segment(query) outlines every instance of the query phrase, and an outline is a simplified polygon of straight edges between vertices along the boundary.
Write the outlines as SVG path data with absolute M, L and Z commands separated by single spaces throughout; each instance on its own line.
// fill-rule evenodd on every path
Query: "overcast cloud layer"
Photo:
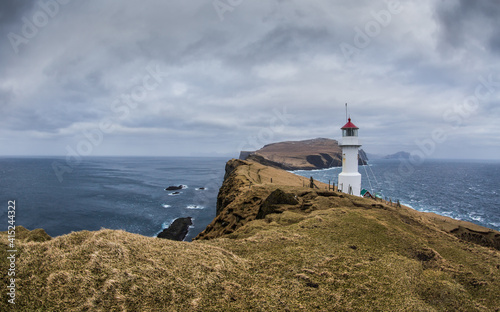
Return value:
M 251 150 L 271 142 L 326 137 L 338 139 L 345 120 L 344 104 L 349 102 L 349 114 L 360 130 L 363 147 L 367 152 L 385 154 L 405 150 L 428 158 L 480 158 L 497 159 L 500 152 L 500 3 L 495 0 L 473 1 L 359 1 L 299 0 L 97 1 L 0 1 L 0 155 L 66 155 L 73 152 L 82 155 L 224 155 L 237 156 L 240 149 Z

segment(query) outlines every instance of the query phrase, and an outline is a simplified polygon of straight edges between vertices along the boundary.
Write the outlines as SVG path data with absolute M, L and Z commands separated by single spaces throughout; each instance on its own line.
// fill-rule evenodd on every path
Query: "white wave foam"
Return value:
M 406 206 L 412 209 L 416 210 L 414 207 L 409 204 L 404 202 L 399 202 L 402 204 L 400 205 Z
M 168 194 L 168 196 L 177 196 L 183 193 L 181 192 L 174 193 L 176 192 Z
M 162 203 L 162 207 L 165 208 L 171 208 L 171 205 L 163 204 Z
M 489 224 L 493 225 L 495 227 L 499 228 L 500 226 L 500 222 L 490 222 Z
M 484 222 L 484 218 L 481 217 L 481 216 L 474 214 L 469 214 L 469 216 L 472 220 L 480 222 Z
M 173 219 L 166 221 L 162 223 L 162 229 L 166 229 L 177 219 Z
M 189 205 L 185 208 L 187 209 L 200 210 L 205 208 L 206 207 L 195 205 Z
M 447 211 L 438 211 L 440 212 L 436 212 L 434 213 L 438 214 L 448 217 L 453 218 L 453 212 Z M 463 218 L 458 218 L 461 220 L 463 220 Z
M 194 190 L 208 190 L 208 188 L 204 187 L 202 188 L 197 188 Z
M 189 187 L 186 185 L 182 185 L 182 189 L 186 189 Z
M 304 173 L 313 172 L 326 172 L 331 171 L 340 170 L 343 168 L 341 167 L 329 167 L 331 168 L 316 169 L 306 170 L 302 169 L 298 170 L 287 170 L 288 172 L 296 174 L 304 172 Z

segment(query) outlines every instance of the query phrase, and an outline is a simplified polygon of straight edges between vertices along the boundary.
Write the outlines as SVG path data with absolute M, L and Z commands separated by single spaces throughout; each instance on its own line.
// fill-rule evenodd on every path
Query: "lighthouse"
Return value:
M 358 170 L 358 150 L 361 145 L 358 140 L 358 127 L 351 122 L 351 118 L 349 118 L 347 123 L 341 128 L 342 132 L 342 141 L 339 145 L 342 149 L 342 171 L 338 177 L 338 187 L 339 191 L 357 196 L 361 196 L 361 176 Z

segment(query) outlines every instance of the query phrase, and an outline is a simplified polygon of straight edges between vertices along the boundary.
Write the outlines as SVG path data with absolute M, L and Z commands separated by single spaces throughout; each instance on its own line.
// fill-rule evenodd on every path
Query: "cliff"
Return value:
M 473 224 L 431 214 L 418 212 L 406 207 L 396 207 L 377 201 L 355 197 L 326 190 L 324 184 L 316 183 L 318 188 L 308 188 L 309 180 L 278 169 L 247 161 L 231 160 L 226 164 L 226 176 L 218 196 L 216 220 L 191 243 L 146 237 L 121 231 L 105 230 L 94 232 L 82 231 L 50 239 L 42 230 L 28 231 L 19 226 L 16 238 L 16 310 L 25 311 L 341 311 L 496 311 L 500 305 L 500 280 L 498 276 L 500 268 L 499 233 Z M 0 234 L 1 244 L 0 265 L 7 269 L 7 232 Z M 7 290 L 7 279 L 5 270 L 0 285 Z M 2 310 L 9 308 L 3 299 Z
M 245 160 L 249 160 L 260 163 L 264 165 L 287 170 L 302 170 L 321 169 L 342 166 L 342 151 L 336 140 L 321 138 L 298 141 L 289 141 L 269 144 L 254 152 L 243 151 L 240 155 L 240 159 Z M 359 161 L 360 164 L 366 164 L 363 160 L 367 160 L 365 152 L 360 150 L 361 157 Z
M 263 165 L 259 163 L 233 159 L 226 164 L 226 172 L 224 182 L 219 192 L 217 199 L 216 212 L 217 216 L 207 227 L 203 232 L 198 235 L 195 239 L 209 239 L 223 236 L 227 234 L 231 234 L 244 225 L 256 219 L 260 208 L 272 192 L 279 188 L 281 190 L 287 190 L 292 188 L 306 190 L 310 183 L 310 179 L 290 173 L 286 171 Z M 316 184 L 322 191 L 329 186 L 322 183 L 316 182 Z

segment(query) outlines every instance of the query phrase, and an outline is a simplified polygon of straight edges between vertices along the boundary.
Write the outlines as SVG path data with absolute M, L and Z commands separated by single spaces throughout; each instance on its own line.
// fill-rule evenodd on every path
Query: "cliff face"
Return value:
M 246 152 L 241 154 L 240 158 L 260 163 L 264 165 L 287 170 L 302 170 L 321 169 L 333 167 L 337 167 L 342 165 L 342 151 L 336 140 L 321 138 L 316 139 L 299 141 L 291 141 L 275 143 L 264 146 L 263 148 L 253 153 Z M 360 158 L 359 164 L 365 164 Z M 361 149 L 360 155 L 365 155 Z
M 317 183 L 318 188 L 308 188 L 309 180 L 278 169 L 247 161 L 232 160 L 227 163 L 225 180 L 219 194 L 216 220 L 192 243 L 171 241 L 111 230 L 77 232 L 51 239 L 39 229 L 31 232 L 16 226 L 16 309 L 22 311 L 374 311 L 496 311 L 500 305 L 500 252 L 493 243 L 500 241 L 500 233 L 468 223 L 432 214 L 421 213 L 406 207 L 396 207 L 377 201 L 355 197 L 326 190 L 324 184 Z M 0 267 L 9 268 L 7 232 L 0 232 Z M 10 282 L 5 276 L 0 281 L 0 287 L 7 289 Z
M 299 188 L 307 190 L 305 186 L 309 185 L 309 179 L 292 174 L 288 172 L 250 161 L 245 161 L 233 159 L 226 164 L 225 180 L 218 194 L 216 210 L 217 216 L 195 239 L 208 239 L 220 237 L 226 234 L 230 234 L 249 222 L 257 219 L 257 216 L 263 204 L 272 192 L 279 186 L 280 189 L 286 190 L 292 188 Z M 316 184 L 324 190 L 328 186 L 321 183 Z M 299 208 L 296 202 L 295 206 Z

